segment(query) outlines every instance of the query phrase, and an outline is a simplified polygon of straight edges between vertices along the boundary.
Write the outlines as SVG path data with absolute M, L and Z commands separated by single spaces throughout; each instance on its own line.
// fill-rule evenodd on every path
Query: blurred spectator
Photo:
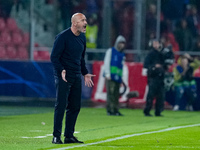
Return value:
M 6 19 L 10 17 L 11 10 L 13 5 L 14 5 L 14 0 L 0 0 L 0 16 Z
M 102 22 L 103 18 L 103 10 L 102 12 L 103 8 L 103 1 L 101 0 L 96 0 L 96 1 L 98 8 L 97 16 L 98 20 L 97 19 L 98 23 L 98 33 L 97 44 L 97 48 L 102 48 L 102 41 L 103 39 L 102 40 L 103 34 L 102 36 L 103 31 L 102 33 L 103 21 Z
M 161 37 L 161 42 L 163 45 L 163 47 L 172 47 L 172 51 L 174 52 L 179 51 L 179 46 L 175 39 L 174 35 L 171 33 L 165 33 L 167 34 L 163 34 Z M 178 55 L 175 55 L 175 60 L 179 59 L 178 58 Z
M 145 50 L 149 50 L 149 42 L 150 42 L 154 39 L 156 39 L 156 33 L 154 32 L 150 32 L 148 36 L 146 36 L 146 38 L 145 43 L 146 41 L 145 46 Z
M 184 95 L 188 96 L 187 97 L 187 105 L 186 109 L 192 111 L 193 109 L 193 103 L 195 100 L 197 96 L 196 89 L 196 82 L 193 75 L 196 68 L 197 69 L 200 65 L 200 61 L 197 59 L 193 59 L 190 55 L 186 54 L 182 56 L 181 56 L 178 61 L 178 65 L 173 69 L 174 75 L 174 81 L 175 99 L 175 104 L 173 110 L 175 111 L 179 110 L 179 106 L 181 105 L 181 100 Z
M 61 16 L 63 23 L 63 29 L 67 29 L 65 28 L 70 27 L 71 23 L 71 15 L 78 12 L 84 12 L 86 9 L 85 0 L 72 0 L 74 1 L 70 0 L 58 0 L 59 5 L 61 12 Z
M 175 38 L 173 34 L 171 33 L 166 33 L 162 35 L 161 38 L 161 42 L 163 45 L 163 47 L 170 47 L 171 45 L 173 52 L 175 51 L 179 51 L 179 47 L 176 41 L 175 42 Z
M 191 51 L 192 49 L 193 42 L 193 38 L 191 33 L 189 29 L 188 30 L 187 21 L 184 19 L 182 19 L 177 26 L 176 30 L 174 32 L 175 38 L 179 45 L 180 52 L 181 51 Z
M 155 4 L 150 4 L 147 11 L 146 16 L 146 37 L 150 37 L 150 34 L 155 33 L 156 33 L 156 26 L 157 20 L 156 22 L 157 18 L 156 13 L 156 8 L 157 8 Z M 146 40 L 147 41 L 150 39 Z
M 133 27 L 134 29 L 133 24 L 134 12 L 132 2 L 124 1 L 114 1 L 113 3 L 113 7 L 112 24 L 112 43 L 114 43 L 115 39 L 117 36 L 117 35 L 121 34 L 125 36 L 127 42 L 126 43 L 126 47 L 127 49 L 131 49 L 133 48 L 132 41 Z
M 169 39 L 166 35 L 162 35 L 160 40 L 164 48 L 165 47 L 172 47 L 172 45 Z
M 171 20 L 169 19 L 165 19 L 161 21 L 160 30 L 161 34 L 166 33 L 173 32 L 173 24 Z
M 99 27 L 98 29 L 97 19 L 97 15 L 95 14 L 93 14 L 89 16 L 88 19 L 88 24 L 86 28 L 87 32 L 85 33 L 86 39 L 86 47 L 92 49 L 94 49 L 94 52 L 97 47 L 98 33 Z M 89 53 L 87 54 L 88 56 L 88 60 L 99 60 L 99 56 L 100 57 L 98 53 Z
M 72 6 L 72 4 L 71 0 L 59 0 L 59 4 L 61 13 L 61 17 L 63 25 L 63 29 L 65 29 L 69 27 L 70 27 L 71 23 Z
M 133 39 L 132 41 L 133 37 L 133 32 L 134 26 L 133 22 L 135 21 L 133 21 L 134 15 L 133 6 L 127 3 L 123 13 L 122 20 L 123 24 L 122 22 L 121 27 L 120 34 L 124 35 L 125 38 L 127 42 L 126 47 L 128 49 L 132 49 L 133 47 L 133 41 L 132 43 Z
M 114 1 L 113 4 L 113 9 L 112 14 L 113 12 L 112 17 L 112 26 L 111 31 L 112 29 L 112 36 L 111 34 L 112 38 L 112 43 L 116 42 L 115 41 L 115 39 L 120 33 L 122 19 L 123 9 L 122 10 L 124 3 L 123 1 Z
M 97 48 L 97 44 L 98 32 L 97 15 L 95 14 L 93 14 L 89 16 L 88 19 L 88 24 L 86 28 L 87 31 L 85 35 L 86 35 L 86 44 L 87 48 L 95 48 L 93 49 Z
M 198 15 L 198 11 L 196 7 L 197 6 L 192 6 L 191 10 L 191 14 L 187 17 L 188 26 L 191 31 L 191 32 L 193 36 L 193 37 L 197 37 L 199 35 L 200 31 L 199 32 L 200 28 L 200 16 Z

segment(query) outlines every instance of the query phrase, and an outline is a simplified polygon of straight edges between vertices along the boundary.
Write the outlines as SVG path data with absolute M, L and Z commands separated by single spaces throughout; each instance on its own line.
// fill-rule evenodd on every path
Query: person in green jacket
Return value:
M 97 22 L 97 15 L 95 14 L 93 14 L 89 16 L 88 19 L 88 24 L 86 28 L 87 32 L 85 33 L 86 39 L 86 48 L 91 49 L 95 52 L 91 53 L 87 53 L 88 60 L 99 60 L 99 54 L 97 53 L 95 53 L 96 47 L 97 49 L 97 44 L 98 36 L 99 28 Z
M 180 107 L 179 107 L 181 103 L 181 98 L 184 96 L 182 95 L 186 95 L 187 99 L 187 103 L 186 110 L 193 111 L 193 103 L 197 97 L 196 88 L 196 82 L 194 78 L 194 71 L 200 66 L 200 62 L 198 59 L 194 58 L 194 60 L 189 54 L 185 54 L 178 59 L 178 64 L 177 66 L 173 68 L 174 77 L 174 81 L 175 99 L 175 104 L 173 109 L 174 111 L 178 111 Z

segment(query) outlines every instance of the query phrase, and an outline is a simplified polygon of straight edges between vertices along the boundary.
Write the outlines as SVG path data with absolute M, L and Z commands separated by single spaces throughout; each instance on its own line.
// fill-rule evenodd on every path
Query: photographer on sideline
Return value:
M 151 41 L 151 50 L 145 59 L 144 63 L 144 67 L 147 71 L 148 85 L 149 88 L 146 100 L 146 105 L 144 111 L 144 115 L 147 116 L 152 116 L 150 113 L 150 111 L 152 107 L 154 98 L 156 99 L 155 110 L 155 116 L 162 116 L 161 113 L 163 111 L 164 105 L 164 96 L 165 92 L 164 85 L 164 79 L 165 71 L 164 64 L 164 60 L 163 56 L 161 52 L 161 45 L 159 41 L 155 39 Z

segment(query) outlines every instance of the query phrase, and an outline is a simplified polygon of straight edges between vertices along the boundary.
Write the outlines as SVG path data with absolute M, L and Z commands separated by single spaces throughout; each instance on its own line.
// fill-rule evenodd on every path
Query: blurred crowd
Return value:
M 172 45 L 174 51 L 198 51 L 200 48 L 200 15 L 198 10 L 200 7 L 200 2 L 197 0 L 161 0 L 161 17 L 160 15 L 161 22 L 161 30 L 160 28 L 161 41 L 166 45 Z M 88 35 L 88 48 L 101 48 L 102 46 L 101 40 L 103 13 L 103 0 L 76 0 L 72 1 L 68 0 L 59 0 L 62 17 L 63 19 L 64 27 L 70 26 L 70 15 L 78 11 L 85 13 L 88 18 L 88 27 L 95 26 L 94 29 L 96 35 Z M 133 44 L 134 14 L 135 16 L 134 4 L 136 4 L 132 1 L 125 1 L 118 0 L 114 1 L 111 1 L 112 13 L 111 40 L 113 44 L 118 34 L 124 35 L 127 40 L 127 49 L 133 49 L 134 45 Z M 145 39 L 141 40 L 145 42 L 145 49 L 147 49 L 148 41 L 155 38 L 156 34 L 157 8 L 157 0 L 150 0 L 146 2 L 145 29 Z M 95 42 L 95 44 L 90 44 L 90 42 Z
M 177 1 L 171 0 L 162 0 L 161 11 L 161 29 L 160 33 L 161 37 L 161 40 L 164 40 L 164 43 L 173 45 L 172 46 L 174 51 L 198 51 L 200 47 L 200 18 L 199 14 L 200 2 L 196 0 L 175 0 Z M 153 2 L 155 3 L 150 3 L 148 7 L 148 9 L 146 17 L 146 38 L 155 38 L 156 26 L 156 1 Z
M 200 12 L 198 11 L 200 7 L 200 2 L 197 0 L 161 0 L 161 25 L 160 33 L 161 41 L 166 45 L 172 45 L 174 51 L 200 51 Z M 87 36 L 87 42 L 88 48 L 102 48 L 102 44 L 101 40 L 103 35 L 102 36 L 103 12 L 103 0 L 56 0 L 45 0 L 46 5 L 54 5 L 56 1 L 56 3 L 60 12 L 60 18 L 62 21 L 62 27 L 65 28 L 70 27 L 70 18 L 73 13 L 78 12 L 82 12 L 87 16 L 88 20 L 88 30 L 92 31 Z M 133 41 L 134 19 L 135 12 L 134 8 L 135 2 L 131 0 L 126 1 L 120 0 L 111 1 L 112 14 L 111 37 L 112 44 L 113 44 L 118 34 L 123 35 L 127 40 L 127 49 L 134 49 Z M 145 36 L 143 40 L 145 47 L 147 50 L 148 41 L 155 38 L 156 34 L 157 8 L 157 0 L 146 0 L 145 31 Z M 0 17 L 5 19 L 10 17 L 11 10 L 13 5 L 28 7 L 28 0 L 0 0 Z

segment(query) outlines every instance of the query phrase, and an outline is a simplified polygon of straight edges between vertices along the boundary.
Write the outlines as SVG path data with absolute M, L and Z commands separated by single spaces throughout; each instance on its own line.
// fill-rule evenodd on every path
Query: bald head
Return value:
M 81 17 L 85 17 L 85 15 L 81 13 L 75 13 L 73 16 L 72 14 L 71 21 L 72 24 L 77 22 Z
M 71 19 L 72 25 L 71 27 L 72 31 L 75 35 L 79 35 L 81 33 L 85 33 L 86 31 L 86 29 L 87 23 L 85 15 L 81 13 L 74 13 L 76 14 L 72 15 Z

